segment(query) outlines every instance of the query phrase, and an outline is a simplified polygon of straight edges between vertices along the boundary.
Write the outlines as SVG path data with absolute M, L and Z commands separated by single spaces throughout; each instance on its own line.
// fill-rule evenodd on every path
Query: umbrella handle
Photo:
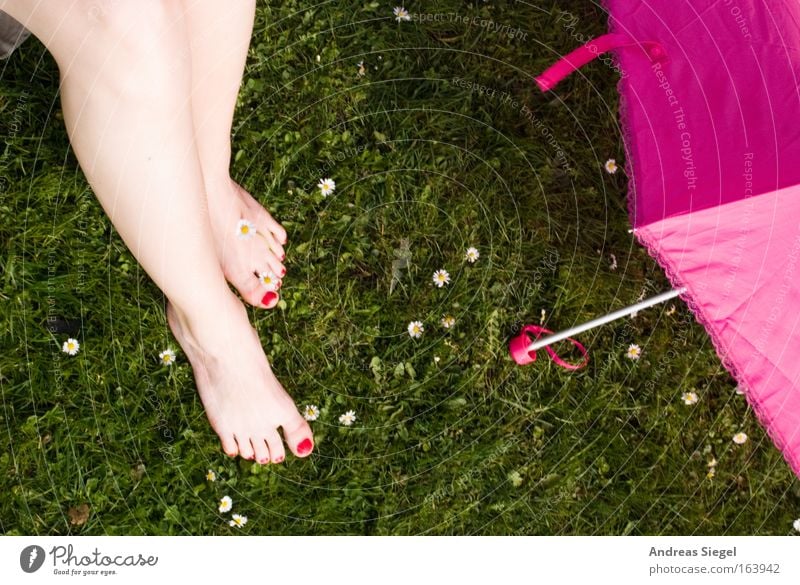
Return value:
M 553 332 L 543 327 L 536 325 L 525 325 L 519 335 L 512 340 L 509 345 L 509 351 L 511 356 L 518 365 L 526 365 L 535 362 L 536 358 L 536 351 L 528 349 L 531 344 L 530 335 L 537 339 L 543 334 L 552 334 Z M 588 352 L 584 346 L 579 342 L 571 338 L 567 338 L 582 354 L 584 357 L 583 361 L 577 364 L 571 364 L 563 360 L 553 349 L 548 346 L 544 348 L 554 363 L 568 370 L 576 370 L 585 367 L 589 362 Z
M 623 33 L 609 33 L 592 39 L 560 59 L 540 75 L 534 78 L 542 92 L 549 91 L 563 79 L 581 67 L 595 59 L 600 55 L 609 51 L 623 47 L 636 46 L 642 47 L 651 61 L 663 61 L 666 57 L 666 53 L 660 44 L 648 41 L 640 42 L 633 39 L 628 35 Z

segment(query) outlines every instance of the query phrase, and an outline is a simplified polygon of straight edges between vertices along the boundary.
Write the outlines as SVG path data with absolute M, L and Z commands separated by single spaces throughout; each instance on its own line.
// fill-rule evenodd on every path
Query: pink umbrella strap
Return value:
M 624 47 L 637 46 L 642 47 L 651 61 L 661 61 L 666 58 L 666 54 L 661 45 L 655 42 L 639 42 L 632 39 L 629 35 L 621 33 L 610 33 L 595 38 L 560 59 L 540 75 L 534 78 L 542 92 L 549 91 L 568 75 L 595 59 L 600 55 L 609 51 Z
M 525 325 L 519 335 L 512 339 L 509 345 L 510 356 L 520 365 L 526 365 L 532 363 L 536 360 L 536 352 L 528 349 L 531 343 L 531 335 L 534 339 L 538 339 L 542 334 L 552 334 L 553 332 L 547 329 L 537 325 Z M 589 360 L 588 353 L 584 346 L 574 339 L 568 338 L 567 341 L 571 342 L 581 353 L 584 357 L 583 361 L 577 364 L 571 364 L 565 361 L 557 355 L 555 351 L 549 347 L 544 348 L 554 362 L 565 369 L 576 370 L 586 366 Z

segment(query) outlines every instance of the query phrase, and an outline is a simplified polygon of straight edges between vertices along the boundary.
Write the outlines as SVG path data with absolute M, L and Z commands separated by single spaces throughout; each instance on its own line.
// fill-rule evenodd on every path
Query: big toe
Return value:
M 305 457 L 311 454 L 314 446 L 313 434 L 308 423 L 297 413 L 296 417 L 288 424 L 282 425 L 285 441 L 291 451 L 298 457 Z

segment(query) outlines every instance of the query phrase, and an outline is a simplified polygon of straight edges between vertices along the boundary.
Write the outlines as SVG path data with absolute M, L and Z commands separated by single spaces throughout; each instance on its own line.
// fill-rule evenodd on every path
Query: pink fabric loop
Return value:
M 568 75 L 595 59 L 602 54 L 621 47 L 638 46 L 644 49 L 650 61 L 663 61 L 666 57 L 666 53 L 658 43 L 652 42 L 639 42 L 632 39 L 629 35 L 621 33 L 610 33 L 598 37 L 589 41 L 560 59 L 540 75 L 535 78 L 536 83 L 543 92 L 549 91 Z
M 513 360 L 520 365 L 527 365 L 536 361 L 536 351 L 529 351 L 528 348 L 531 344 L 531 335 L 535 341 L 543 334 L 550 334 L 554 332 L 537 325 L 526 325 L 522 330 L 520 334 L 512 339 L 509 345 L 509 352 Z M 572 370 L 576 370 L 586 366 L 589 360 L 588 353 L 584 346 L 580 343 L 573 339 L 569 338 L 566 340 L 570 342 L 584 355 L 584 360 L 577 364 L 571 364 L 566 362 L 549 347 L 544 348 L 555 364 L 567 369 Z

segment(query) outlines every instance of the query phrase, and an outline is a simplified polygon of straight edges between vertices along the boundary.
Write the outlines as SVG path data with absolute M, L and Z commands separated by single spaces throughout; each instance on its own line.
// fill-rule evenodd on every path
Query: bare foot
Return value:
M 207 186 L 209 215 L 218 255 L 225 277 L 239 292 L 246 301 L 253 306 L 271 308 L 279 302 L 277 290 L 286 271 L 283 261 L 285 257 L 284 245 L 287 237 L 285 229 L 243 188 L 227 176 Z M 255 228 L 257 234 L 242 238 L 236 230 L 240 220 L 248 220 Z
M 199 394 L 212 427 L 220 438 L 224 452 L 230 456 L 239 455 L 246 459 L 254 459 L 260 463 L 281 463 L 285 457 L 284 442 L 276 429 L 282 428 L 286 444 L 297 457 L 309 456 L 313 448 L 312 432 L 291 398 L 274 375 L 262 348 L 256 330 L 250 325 L 245 308 L 231 292 L 228 306 L 222 308 L 212 316 L 205 316 L 199 321 L 192 321 L 178 311 L 170 302 L 167 306 L 167 317 L 170 328 L 186 354 L 193 368 Z

